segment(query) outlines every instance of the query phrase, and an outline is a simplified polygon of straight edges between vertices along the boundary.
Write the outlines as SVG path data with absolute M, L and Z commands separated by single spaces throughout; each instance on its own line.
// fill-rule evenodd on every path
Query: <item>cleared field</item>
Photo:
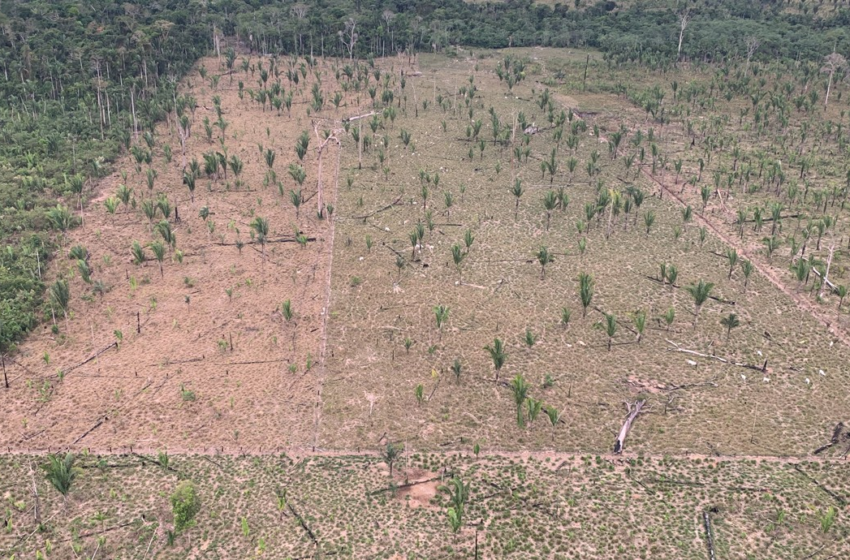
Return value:
M 222 151 L 239 158 L 244 168 L 240 175 L 200 177 L 193 200 L 183 181 L 178 119 L 173 118 L 153 138 L 154 162 L 146 167 L 127 158 L 116 175 L 99 184 L 83 227 L 70 233 L 64 247 L 85 246 L 91 277 L 101 285 L 86 283 L 78 261 L 61 261 L 49 274 L 68 279 L 72 298 L 67 321 L 56 308 L 58 335 L 47 324 L 11 364 L 10 404 L 0 445 L 15 449 L 88 448 L 275 450 L 283 448 L 372 449 L 386 441 L 402 441 L 415 449 L 543 450 L 608 452 L 631 402 L 646 401 L 646 407 L 626 445 L 636 452 L 805 455 L 827 440 L 850 398 L 842 368 L 849 355 L 839 333 L 830 334 L 816 310 L 784 286 L 754 254 L 757 270 L 746 278 L 740 265 L 728 266 L 729 231 L 711 229 L 714 206 L 683 214 L 683 206 L 671 196 L 680 181 L 648 159 L 626 168 L 622 160 L 649 146 L 629 143 L 612 155 L 608 140 L 620 127 L 649 136 L 650 127 L 619 96 L 601 91 L 599 62 L 594 61 L 590 94 L 575 84 L 584 52 L 523 49 L 511 53 L 526 58 L 525 74 L 511 91 L 494 73 L 501 54 L 387 60 L 368 70 L 372 84 L 354 92 L 344 64 L 326 60 L 316 68 L 327 103 L 317 118 L 308 93 L 317 78 L 306 69 L 290 110 L 261 106 L 236 84 L 253 80 L 246 69 L 212 82 L 193 75 L 186 88 L 198 101 L 185 161 Z M 162 217 L 144 218 L 145 205 L 157 201 L 157 193 L 168 197 L 177 248 L 166 250 L 162 272 L 152 253 Z M 325 198 L 334 208 L 320 220 L 314 211 L 318 134 L 335 131 L 343 139 L 340 153 L 329 143 L 324 169 Z M 301 209 L 295 209 L 291 195 L 301 187 L 285 171 L 297 158 L 292 146 L 303 131 L 309 138 Z M 124 180 L 138 204 L 121 205 L 113 216 L 102 206 Z M 544 89 L 554 75 L 565 75 L 565 85 L 551 92 L 552 118 L 564 118 L 563 125 L 550 124 Z M 702 280 L 715 285 L 699 311 L 687 288 Z M 496 339 L 504 343 L 504 365 L 497 373 L 486 348 Z M 579 275 L 592 277 L 592 296 L 585 314 L 579 295 Z M 134 240 L 145 246 L 148 262 L 133 265 L 129 252 Z M 204 138 L 203 120 L 216 121 L 216 96 L 225 122 Z M 258 241 L 255 217 L 269 220 L 265 246 Z M 519 408 L 513 386 L 519 374 L 527 387 Z M 673 283 L 660 280 L 661 264 L 679 273 Z M 546 208 L 545 198 L 563 190 L 564 203 Z M 631 205 L 598 206 L 602 193 Z M 537 253 L 545 246 L 553 260 L 542 269 Z M 734 330 L 720 323 L 732 312 L 738 320 Z M 670 142 L 675 132 L 665 131 L 651 142 Z M 303 248 L 295 240 L 295 227 L 309 240 Z M 519 120 L 539 130 L 525 136 Z M 438 329 L 435 307 L 446 313 Z M 339 109 L 327 102 L 338 93 Z M 210 74 L 219 62 L 207 59 Z
M 46 558 L 97 557 L 144 558 L 290 558 L 328 556 L 363 558 L 468 558 L 477 555 L 481 558 L 615 558 L 703 559 L 707 557 L 706 517 L 717 558 L 766 557 L 784 559 L 846 557 L 850 530 L 843 506 L 850 491 L 850 471 L 840 465 L 820 462 L 732 461 L 703 458 L 619 458 L 584 456 L 527 456 L 476 458 L 456 455 L 404 454 L 395 465 L 393 491 L 385 464 L 374 456 L 171 457 L 165 469 L 152 457 L 127 456 L 85 457 L 78 464 L 82 469 L 66 501 L 38 475 L 35 480 L 43 529 L 37 530 L 31 513 L 36 506 L 30 469 L 37 469 L 42 457 L 8 456 L 1 459 L 5 528 L 0 534 L 0 552 L 30 559 L 38 552 Z M 175 537 L 169 498 L 179 483 L 193 480 L 200 506 L 189 529 Z M 446 515 L 447 495 L 441 488 L 451 474 L 460 477 L 468 487 L 464 529 L 452 535 Z
M 718 558 L 840 558 L 848 555 L 850 475 L 845 463 L 850 437 L 846 429 L 848 347 L 840 308 L 832 325 L 825 307 L 790 283 L 778 250 L 769 260 L 728 221 L 739 197 L 703 203 L 699 191 L 682 183 L 696 161 L 675 122 L 656 127 L 615 84 L 653 85 L 649 73 L 619 74 L 590 52 L 514 48 L 509 71 L 502 52 L 381 60 L 374 68 L 327 60 L 312 67 L 283 60 L 280 75 L 300 74 L 298 87 L 289 82 L 291 113 L 250 90 L 263 73 L 256 58 L 229 78 L 211 58 L 184 85 L 185 122 L 172 116 L 118 165 L 118 173 L 94 186 L 81 229 L 71 230 L 48 278 L 68 280 L 68 318 L 52 299 L 55 316 L 6 363 L 11 383 L 0 425 L 3 519 L 0 555 L 17 557 L 218 558 L 705 558 L 710 546 Z M 75 477 L 65 498 L 44 478 L 45 450 L 76 450 Z M 181 528 L 171 498 L 192 481 L 193 518 Z M 643 402 L 621 455 L 610 454 L 627 412 Z M 322 153 L 323 214 L 317 215 L 318 144 L 332 134 Z M 701 281 L 713 284 L 700 306 L 687 289 Z M 466 488 L 460 519 L 448 488 Z M 497 77 L 498 63 L 518 80 L 511 89 Z M 188 118 L 193 123 L 183 159 L 180 134 Z M 739 198 L 766 204 L 771 196 L 757 190 Z M 293 147 L 304 132 L 310 138 L 302 160 Z M 193 194 L 183 177 L 199 161 Z M 111 212 L 122 183 L 133 191 Z M 682 171 L 672 172 L 667 152 L 683 159 Z M 500 361 L 489 353 L 498 339 L 503 345 Z M 581 298 L 582 275 L 593 280 Z M 146 258 L 130 252 L 135 240 Z
M 486 449 L 610 450 L 627 410 L 623 403 L 646 399 L 652 408 L 630 435 L 629 448 L 641 452 L 748 454 L 806 454 L 826 440 L 847 406 L 846 347 L 793 298 L 756 271 L 747 279 L 736 265 L 730 276 L 725 244 L 707 228 L 701 241 L 700 205 L 686 222 L 681 209 L 649 176 L 650 159 L 626 172 L 621 160 L 634 148 L 625 148 L 616 159 L 609 155 L 607 138 L 631 113 L 589 115 L 582 91 L 566 88 L 555 96 L 557 110 L 577 110 L 561 140 L 554 177 L 539 170 L 558 143 L 539 103 L 548 55 L 558 52 L 532 49 L 528 78 L 509 90 L 494 74 L 495 58 L 420 58 L 421 76 L 408 77 L 396 119 L 377 125 L 374 145 L 387 138 L 389 149 L 367 151 L 358 170 L 357 145 L 347 137 L 342 154 L 343 177 L 338 197 L 327 371 L 323 392 L 320 447 L 373 448 L 383 437 L 422 449 L 467 449 L 476 442 Z M 528 396 L 562 413 L 554 428 L 544 414 L 528 426 L 520 429 L 510 380 L 520 373 L 529 384 Z M 521 130 L 512 146 L 493 144 L 491 106 L 502 128 L 512 130 L 519 113 L 543 129 L 528 138 L 529 155 L 512 171 L 512 149 L 521 145 Z M 646 196 L 638 209 L 585 213 L 603 191 L 616 190 L 622 197 L 629 186 L 641 189 Z M 695 326 L 695 302 L 685 288 L 702 280 L 715 284 Z M 594 295 L 583 318 L 578 279 L 581 272 L 593 276 Z M 497 376 L 486 347 L 496 338 L 505 342 L 507 358 Z M 569 200 L 565 209 L 552 209 L 547 230 L 546 192 L 563 188 Z M 586 103 L 594 110 L 619 103 L 614 94 L 595 94 Z M 596 327 L 608 313 L 618 319 L 610 350 L 605 331 Z M 675 288 L 659 280 L 661 263 L 677 267 Z M 555 256 L 544 277 L 536 253 L 543 245 Z M 575 149 L 566 145 L 571 125 L 586 116 Z M 451 93 L 472 83 L 477 91 L 468 104 Z M 409 236 L 421 222 L 425 239 L 415 251 Z M 741 325 L 728 333 L 720 321 L 734 312 Z M 634 317 L 643 311 L 648 319 L 639 343 Z M 448 318 L 438 330 L 434 307 L 449 307 Z M 470 141 L 465 129 L 482 120 L 479 141 Z M 463 255 L 459 268 L 453 262 L 451 246 L 458 243 Z M 519 200 L 511 193 L 515 175 L 524 188 Z M 468 229 L 475 238 L 467 252 L 463 236 Z M 572 311 L 569 325 L 562 324 L 562 308 Z M 671 308 L 676 313 L 669 327 L 662 318 Z M 655 215 L 648 235 L 644 219 L 647 213 Z M 584 169 L 595 160 L 596 170 L 591 178 Z M 411 135 L 410 146 L 402 144 L 402 130 Z M 373 135 L 364 122 L 363 135 Z
M 317 387 L 315 366 L 320 360 L 330 258 L 330 223 L 316 217 L 316 138 L 311 120 L 306 117 L 305 85 L 295 93 L 292 112 L 253 102 L 237 85 L 244 80 L 251 89 L 261 72 L 238 70 L 233 77 L 221 76 L 213 86 L 219 60 L 206 58 L 198 67 L 208 78 L 193 73 L 181 93 L 193 96 L 186 111 L 190 132 L 182 155 L 179 120 L 173 115 L 154 132 L 152 148 L 139 138 L 137 148 L 152 155 L 152 163 L 136 163 L 131 153 L 115 165 L 117 173 L 95 184 L 83 213 L 83 226 L 69 232 L 47 277 L 66 279 L 71 296 L 67 319 L 55 305 L 56 334 L 49 320 L 6 362 L 12 388 L 5 392 L 0 446 L 25 449 L 96 448 L 198 449 L 220 447 L 266 449 L 310 444 L 312 438 Z M 287 172 L 287 166 L 299 161 L 293 148 L 300 133 L 307 132 L 311 145 L 304 159 L 303 207 L 298 211 L 291 202 L 291 191 L 301 189 Z M 193 194 L 182 179 L 193 160 L 205 169 L 204 155 L 224 156 L 229 166 L 211 174 L 199 170 Z M 133 191 L 112 215 L 104 206 L 108 199 L 114 202 L 121 183 Z M 84 247 L 90 278 L 87 283 L 75 258 L 67 258 L 74 247 Z M 326 200 L 332 203 L 335 186 L 335 165 L 325 167 Z M 165 219 L 177 242 L 171 248 L 160 230 Z M 133 242 L 138 242 L 147 260 L 134 265 Z M 254 219 L 267 220 L 262 244 Z M 161 265 L 153 248 L 158 242 L 166 246 Z M 328 146 L 325 158 L 336 161 L 335 147 Z M 294 239 L 297 230 L 307 239 L 303 247 Z M 290 300 L 292 316 L 287 317 L 282 304 Z M 222 110 L 220 122 L 216 110 L 216 98 Z M 162 214 L 161 199 L 171 214 Z

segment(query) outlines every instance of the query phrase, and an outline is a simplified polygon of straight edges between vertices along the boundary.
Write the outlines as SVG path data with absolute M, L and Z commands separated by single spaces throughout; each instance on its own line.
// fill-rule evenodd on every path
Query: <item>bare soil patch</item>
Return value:
M 223 152 L 241 159 L 244 169 L 237 180 L 231 169 L 226 179 L 198 178 L 193 202 L 182 179 L 184 165 L 175 116 L 156 128 L 152 168 L 156 173 L 153 190 L 148 188 L 145 164 L 139 174 L 130 155 L 115 164 L 116 173 L 94 184 L 93 200 L 84 211 L 85 225 L 71 232 L 64 246 L 86 246 L 93 279 L 103 283 L 107 292 L 98 297 L 76 272 L 76 263 L 59 254 L 49 274 L 69 278 L 71 296 L 70 319 L 58 319 L 59 335 L 52 335 L 49 322 L 28 340 L 9 369 L 12 385 L 5 395 L 0 447 L 42 449 L 64 447 L 229 448 L 273 449 L 286 446 L 311 445 L 331 256 L 329 221 L 316 218 L 316 136 L 306 111 L 312 75 L 295 91 L 292 117 L 238 95 L 238 82 L 255 88 L 259 73 L 237 71 L 232 77 L 222 76 L 216 89 L 194 72 L 180 90 L 198 99 L 184 161 L 198 160 L 203 169 L 203 153 Z M 147 245 L 159 237 L 152 225 L 141 212 L 142 203 L 166 195 L 173 209 L 171 220 L 182 262 L 169 250 L 161 271 Z M 307 131 L 311 143 L 303 165 L 308 176 L 303 188 L 305 202 L 297 216 L 289 193 L 298 187 L 287 173 L 287 165 L 298 161 L 293 147 L 300 132 Z M 121 206 L 114 217 L 107 214 L 103 203 L 123 181 L 133 192 L 136 209 Z M 332 204 L 336 185 L 336 147 L 326 150 L 324 171 L 325 199 Z M 264 182 L 268 167 L 259 147 L 276 152 L 274 169 L 284 191 Z M 219 97 L 226 131 L 214 127 L 212 142 L 205 137 L 203 121 L 217 122 L 213 97 Z M 268 220 L 270 232 L 264 249 L 251 232 L 255 216 Z M 130 246 L 136 240 L 145 248 L 149 261 L 138 267 L 131 262 Z M 201 61 L 211 76 L 220 71 L 217 58 Z M 287 322 L 282 312 L 282 302 L 290 299 L 294 316 Z M 311 240 L 303 249 L 294 239 L 296 228 Z M 169 144 L 174 156 L 169 164 L 164 156 L 164 146 Z M 201 208 L 209 209 L 206 221 L 200 216 Z M 324 126 L 324 112 L 315 121 Z M 79 366 L 104 348 L 110 348 Z

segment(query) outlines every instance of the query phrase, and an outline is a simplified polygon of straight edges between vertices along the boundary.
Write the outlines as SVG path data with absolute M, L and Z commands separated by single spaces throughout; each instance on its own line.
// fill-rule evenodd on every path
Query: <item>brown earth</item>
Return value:
M 21 352 L 9 366 L 11 388 L 6 394 L 0 448 L 44 449 L 62 447 L 138 447 L 195 449 L 220 446 L 267 448 L 311 443 L 331 258 L 330 222 L 316 219 L 316 139 L 312 122 L 325 126 L 325 119 L 308 118 L 305 112 L 310 80 L 303 81 L 290 118 L 238 96 L 237 82 L 244 79 L 249 89 L 256 79 L 238 72 L 232 81 L 224 75 L 214 91 L 195 73 L 182 88 L 199 101 L 185 158 L 202 160 L 203 152 L 222 151 L 217 128 L 212 143 L 206 140 L 201 120 L 217 121 L 212 96 L 219 96 L 227 125 L 225 145 L 229 155 L 238 155 L 245 165 L 238 186 L 231 171 L 227 179 L 198 179 L 193 203 L 182 181 L 182 159 L 174 119 L 157 127 L 153 166 L 158 174 L 152 191 L 128 154 L 114 165 L 116 172 L 92 185 L 92 201 L 85 210 L 84 225 L 70 233 L 48 276 L 69 276 L 72 296 L 69 320 L 58 318 L 59 336 L 54 336 L 47 322 L 21 346 Z M 158 237 L 140 211 L 122 208 L 112 218 L 101 202 L 122 183 L 121 170 L 138 203 L 165 193 L 180 218 L 172 221 L 183 263 L 166 256 L 162 275 L 148 248 L 148 263 L 134 267 L 129 248 L 135 239 L 144 245 Z M 287 164 L 298 161 L 293 146 L 300 131 L 307 130 L 312 140 L 305 162 L 304 204 L 298 217 L 288 195 L 296 184 L 286 173 Z M 106 285 L 109 291 L 99 298 L 74 272 L 75 264 L 64 256 L 74 244 L 87 247 L 93 279 Z M 325 153 L 324 180 L 326 202 L 333 203 L 336 185 L 336 148 L 332 145 Z M 276 150 L 275 170 L 285 189 L 283 196 L 274 185 L 262 186 L 267 167 L 257 144 Z M 266 217 L 271 228 L 265 250 L 250 236 L 253 216 Z M 303 249 L 292 239 L 296 226 L 312 240 Z M 289 323 L 282 316 L 281 303 L 291 299 L 294 317 Z M 198 214 L 202 206 L 209 207 L 212 232 Z M 162 146 L 169 143 L 174 153 L 171 163 L 164 161 Z M 211 74 L 219 70 L 216 58 L 202 61 Z M 116 329 L 124 336 L 115 349 Z M 234 244 L 239 238 L 245 245 L 240 252 Z M 77 366 L 103 350 L 95 359 Z

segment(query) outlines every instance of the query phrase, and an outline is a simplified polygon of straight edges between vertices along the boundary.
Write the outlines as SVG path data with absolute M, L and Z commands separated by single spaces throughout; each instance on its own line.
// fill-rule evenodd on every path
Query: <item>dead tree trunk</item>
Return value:
M 321 142 L 317 149 L 318 166 L 317 171 L 317 203 L 318 207 L 317 212 L 317 216 L 322 216 L 324 212 L 323 192 L 322 175 L 323 161 L 322 157 L 325 149 L 330 141 L 335 141 L 339 147 L 340 142 L 336 135 L 339 131 L 336 130 L 323 140 L 321 138 L 318 131 L 318 125 L 314 125 L 314 131 L 318 140 Z
M 640 413 L 646 401 L 644 400 L 640 400 L 633 403 L 625 403 L 628 410 L 628 414 L 620 431 L 614 446 L 614 453 L 617 454 L 621 453 L 624 447 L 624 443 L 632 424 Z
M 708 511 L 704 511 L 703 514 L 704 525 L 706 533 L 706 537 L 710 560 L 716 560 L 713 537 L 711 528 L 710 519 Z

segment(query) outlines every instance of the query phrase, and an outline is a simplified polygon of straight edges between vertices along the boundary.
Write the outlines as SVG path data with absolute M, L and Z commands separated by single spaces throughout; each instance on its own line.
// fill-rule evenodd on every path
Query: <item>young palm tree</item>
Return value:
M 117 197 L 125 207 L 129 206 L 133 190 L 122 184 L 118 186 L 116 194 Z
M 632 198 L 635 209 L 635 213 L 634 222 L 636 224 L 639 211 L 640 207 L 644 201 L 645 197 L 644 192 L 637 188 L 633 188 L 628 191 Z
M 442 328 L 444 324 L 448 319 L 450 308 L 447 306 L 440 305 L 434 307 L 433 310 L 435 314 L 437 328 L 438 328 L 440 339 L 442 335 Z
M 151 223 L 156 216 L 158 208 L 153 200 L 142 200 L 142 209 L 143 213 Z
M 493 362 L 496 373 L 496 380 L 498 380 L 500 371 L 506 361 L 507 355 L 504 350 L 503 342 L 499 338 L 495 338 L 492 346 L 490 345 L 485 346 L 484 348 L 489 354 Z
M 778 249 L 781 243 L 779 239 L 775 236 L 763 238 L 763 244 L 765 245 L 767 254 L 768 260 L 770 263 L 773 252 Z
M 49 297 L 51 304 L 59 307 L 62 311 L 66 320 L 68 319 L 68 309 L 70 297 L 69 283 L 65 280 L 59 278 L 50 288 Z
M 654 211 L 650 210 L 644 214 L 644 222 L 646 234 L 648 237 L 652 227 L 655 221 L 655 215 Z
M 392 480 L 394 465 L 402 453 L 404 449 L 403 445 L 399 444 L 387 443 L 387 446 L 380 451 L 380 455 L 382 459 L 388 467 L 389 471 L 389 476 Z
M 732 313 L 727 316 L 722 318 L 720 322 L 727 330 L 727 340 L 729 339 L 732 329 L 737 327 L 740 325 L 740 321 L 735 313 Z
M 163 266 L 163 262 L 165 254 L 165 245 L 161 241 L 157 240 L 149 245 L 155 257 L 158 262 L 161 273 L 161 277 L 164 277 Z
M 267 219 L 260 217 L 255 217 L 253 221 L 250 224 L 251 229 L 255 232 L 257 239 L 261 245 L 263 259 L 265 259 L 265 245 L 269 230 L 269 225 Z
M 173 248 L 176 246 L 176 235 L 174 234 L 168 221 L 162 219 L 155 227 L 156 232 L 160 234 L 165 242 L 166 243 Z
M 518 217 L 518 208 L 520 199 L 523 194 L 522 181 L 518 178 L 516 178 L 513 186 L 511 192 L 516 199 L 515 204 L 515 221 Z
M 529 386 L 521 374 L 517 374 L 514 379 L 512 379 L 510 385 L 516 405 L 517 413 L 517 423 L 520 428 L 525 427 L 525 418 L 523 412 L 523 405 L 525 402 L 528 394 Z
M 108 213 L 112 216 L 114 224 L 114 216 L 117 210 L 119 202 L 118 198 L 111 196 L 104 199 L 104 205 Z
M 457 269 L 459 276 L 459 283 L 463 284 L 462 283 L 462 273 L 461 264 L 467 253 L 463 253 L 461 248 L 458 244 L 454 244 L 451 248 L 452 256 L 453 261 Z
M 68 453 L 63 457 L 57 454 L 48 456 L 48 463 L 42 466 L 45 472 L 46 478 L 55 489 L 65 498 L 69 492 L 74 481 L 80 469 L 74 466 L 75 461 L 75 457 L 72 453 Z
M 617 330 L 617 325 L 616 316 L 613 314 L 604 313 L 605 321 L 596 323 L 594 327 L 604 331 L 608 337 L 607 348 L 610 353 L 612 342 Z
M 558 205 L 558 201 L 556 193 L 553 191 L 548 191 L 544 196 L 543 202 L 546 213 L 547 220 L 546 223 L 546 230 L 548 231 L 550 224 L 551 213 Z
M 61 231 L 64 238 L 67 231 L 75 224 L 76 220 L 67 207 L 57 204 L 57 206 L 48 210 L 47 215 L 48 219 L 53 227 Z
M 189 190 L 190 194 L 190 199 L 193 204 L 194 201 L 194 194 L 196 186 L 196 176 L 192 173 L 184 172 L 183 177 L 183 182 Z
M 273 169 L 274 164 L 276 156 L 276 152 L 271 149 L 266 149 L 263 153 L 264 160 L 269 170 Z
M 571 318 L 572 313 L 570 309 L 566 307 L 562 307 L 561 311 L 560 320 L 561 325 L 566 329 L 569 325 Z
M 475 239 L 475 237 L 471 229 L 467 229 L 464 233 L 464 242 L 466 249 L 466 253 L 468 254 L 473 243 Z
M 454 200 L 453 196 L 451 192 L 446 191 L 444 194 L 444 200 L 446 208 L 446 213 L 447 217 L 450 217 L 450 211 L 453 204 Z
M 396 261 L 395 263 L 398 270 L 398 274 L 397 283 L 401 281 L 400 280 L 401 273 L 406 264 L 405 260 L 404 259 L 401 255 L 397 255 Z
M 664 313 L 662 317 L 666 324 L 666 328 L 669 332 L 670 327 L 675 320 L 675 308 L 671 307 Z
M 554 261 L 554 257 L 551 253 L 546 246 L 542 246 L 535 254 L 538 261 L 541 265 L 541 279 L 545 279 L 545 269 L 546 265 Z
M 83 209 L 82 204 L 82 196 L 84 188 L 85 183 L 85 179 L 79 175 L 74 175 L 69 178 L 66 174 L 65 179 L 66 186 L 71 190 L 71 192 L 78 196 L 79 207 L 81 214 Z
M 301 187 L 306 179 L 306 172 L 302 166 L 297 164 L 290 164 L 288 168 L 288 172 L 291 178 Z
M 754 270 L 754 266 L 750 260 L 744 260 L 741 264 L 741 270 L 745 277 L 744 288 L 746 288 L 748 284 L 749 278 Z
M 133 244 L 131 246 L 131 250 L 133 257 L 133 264 L 140 265 L 146 261 L 146 256 L 143 248 L 138 241 L 133 241 Z
M 641 309 L 636 312 L 633 317 L 633 321 L 635 328 L 637 332 L 637 342 L 640 343 L 646 326 L 646 319 L 647 315 L 645 310 Z
M 678 270 L 677 266 L 672 264 L 667 264 L 666 278 L 675 302 L 675 291 L 676 283 L 678 276 Z
M 230 167 L 238 183 L 239 182 L 239 178 L 243 170 L 244 165 L 241 159 L 236 155 L 232 155 L 229 161 Z
M 532 424 L 538 416 L 542 408 L 542 401 L 531 397 L 528 397 L 525 402 L 526 402 L 526 406 L 528 418 L 528 425 Z
M 562 212 L 565 211 L 570 201 L 569 197 L 566 192 L 565 188 L 560 187 L 557 192 L 556 196 L 557 200 L 557 206 Z
M 550 423 L 553 428 L 553 432 L 552 437 L 554 441 L 554 429 L 557 425 L 561 418 L 562 413 L 554 407 L 550 405 L 543 406 L 543 410 L 549 419 Z
M 303 201 L 302 192 L 300 189 L 297 191 L 290 191 L 290 200 L 296 210 L 296 219 L 299 219 L 300 207 Z
M 729 263 L 729 269 L 727 278 L 731 279 L 734 268 L 738 262 L 738 254 L 736 250 L 732 248 L 726 248 L 726 256 Z
M 583 313 L 582 318 L 586 317 L 586 312 L 592 301 L 594 289 L 594 283 L 593 278 L 590 274 L 580 273 L 579 276 L 579 293 L 583 309 Z
M 162 215 L 166 220 L 170 219 L 172 208 L 170 203 L 166 195 L 160 194 L 156 201 L 156 208 L 160 211 Z
M 446 486 L 439 486 L 439 491 L 448 494 L 449 506 L 447 510 L 447 515 L 451 526 L 454 533 L 458 533 L 463 524 L 465 507 L 469 499 L 470 483 L 464 484 L 462 480 L 458 477 L 453 477 Z
M 839 302 L 837 308 L 840 312 L 843 302 L 847 295 L 848 291 L 847 287 L 844 285 L 837 285 L 834 289 L 834 294 L 839 297 Z
M 693 323 L 693 328 L 696 328 L 697 322 L 702 305 L 707 301 L 714 286 L 714 284 L 705 282 L 701 278 L 698 283 L 694 285 L 684 287 L 693 298 L 695 305 L 695 315 Z
M 80 274 L 81 278 L 84 282 L 88 284 L 92 284 L 91 270 L 87 262 L 80 258 L 77 262 L 77 269 Z

